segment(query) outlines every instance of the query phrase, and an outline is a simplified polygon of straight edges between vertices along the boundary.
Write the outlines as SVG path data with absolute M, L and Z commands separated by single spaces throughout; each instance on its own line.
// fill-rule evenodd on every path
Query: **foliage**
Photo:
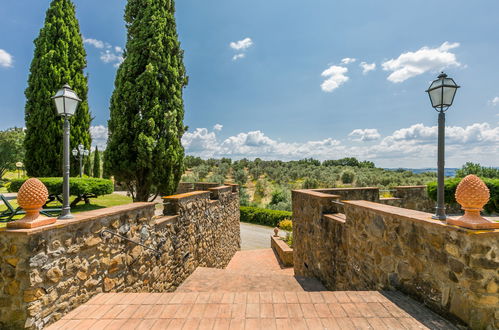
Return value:
M 84 156 L 83 163 L 83 171 L 84 175 L 88 176 L 92 176 L 92 166 L 91 157 L 89 156 Z
M 499 178 L 499 169 L 497 168 L 488 167 L 484 167 L 477 163 L 467 162 L 462 167 L 462 168 L 456 171 L 456 177 L 461 178 L 462 178 L 470 174 L 473 174 L 483 178 Z
M 287 211 L 291 211 L 292 206 L 291 203 L 291 193 L 289 189 L 283 189 L 284 187 L 276 189 L 272 192 L 271 199 L 270 203 L 267 206 L 268 209 L 277 210 Z
M 128 35 L 124 60 L 118 70 L 110 106 L 109 137 L 106 155 L 106 166 L 118 181 L 126 184 L 135 201 L 147 201 L 152 194 L 170 195 L 174 193 L 181 178 L 184 166 L 184 150 L 181 144 L 181 139 L 186 129 L 183 124 L 184 110 L 182 95 L 188 80 L 183 63 L 183 54 L 177 34 L 174 12 L 175 2 L 171 0 L 128 0 L 125 11 L 125 18 Z
M 255 207 L 245 206 L 240 206 L 240 221 L 253 223 L 265 225 L 275 227 L 279 224 L 279 222 L 285 219 L 288 219 L 292 217 L 292 213 L 287 211 L 281 211 L 265 209 Z
M 490 199 L 488 203 L 484 207 L 485 212 L 490 213 L 499 213 L 499 179 L 495 179 L 481 178 L 490 190 Z M 449 204 L 453 204 L 457 203 L 455 199 L 455 195 L 456 189 L 462 178 L 454 178 L 445 180 L 444 191 L 444 197 L 445 203 Z M 437 199 L 437 191 L 438 185 L 436 181 L 428 183 L 427 187 L 427 191 L 430 198 L 436 201 Z
M 304 181 L 302 185 L 302 188 L 305 189 L 315 189 L 319 187 L 319 183 L 317 179 L 312 177 L 307 177 Z
M 293 229 L 293 225 L 292 220 L 286 219 L 281 221 L 280 221 L 278 225 L 279 228 L 286 231 L 292 231 Z
M 92 178 L 80 178 L 70 177 L 70 193 L 75 196 L 79 195 L 92 194 L 98 196 L 110 194 L 114 191 L 114 185 L 112 180 Z M 63 179 L 60 177 L 48 177 L 46 178 L 38 178 L 47 188 L 50 194 L 58 195 L 62 194 L 62 187 Z M 22 179 L 12 179 L 8 189 L 9 192 L 17 192 L 20 188 L 27 178 Z
M 293 234 L 294 233 L 290 232 L 288 233 L 287 233 L 285 237 L 284 236 L 283 240 L 290 248 L 293 248 Z
M 69 84 L 82 101 L 79 105 L 74 116 L 70 120 L 71 125 L 70 136 L 71 150 L 81 143 L 89 150 L 91 144 L 90 127 L 91 117 L 87 100 L 87 78 L 84 73 L 86 65 L 86 55 L 73 3 L 69 0 L 52 0 L 46 14 L 45 23 L 38 36 L 34 41 L 35 47 L 33 59 L 31 63 L 28 85 L 25 91 L 26 100 L 25 111 L 26 136 L 24 144 L 26 149 L 25 166 L 29 176 L 42 177 L 56 176 L 61 175 L 63 132 L 62 124 L 64 120 L 56 114 L 56 110 L 51 98 L 65 83 Z M 79 164 L 71 161 L 71 173 L 79 173 Z
M 94 152 L 93 167 L 93 174 L 92 176 L 96 178 L 100 178 L 101 176 L 101 166 L 100 153 L 98 149 L 98 147 L 97 146 Z
M 5 175 L 7 171 L 16 169 L 16 162 L 24 161 L 24 148 L 23 144 L 25 136 L 25 131 L 21 128 L 11 128 L 0 132 L 0 179 Z
M 341 181 L 345 184 L 349 184 L 353 183 L 355 177 L 355 173 L 351 170 L 347 169 L 341 175 Z
M 240 205 L 243 206 L 249 206 L 250 204 L 250 197 L 247 192 L 247 190 L 245 187 L 241 186 L 239 188 L 239 193 Z

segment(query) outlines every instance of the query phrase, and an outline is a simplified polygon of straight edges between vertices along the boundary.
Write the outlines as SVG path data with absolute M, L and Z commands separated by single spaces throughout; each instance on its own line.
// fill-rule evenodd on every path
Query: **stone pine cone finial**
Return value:
M 499 223 L 492 222 L 482 217 L 480 213 L 484 206 L 489 201 L 490 195 L 489 189 L 481 179 L 475 175 L 469 175 L 462 179 L 457 188 L 455 195 L 456 200 L 462 207 L 465 212 L 465 215 L 456 220 L 454 219 L 448 219 L 447 223 L 473 229 L 488 229 L 499 228 Z
M 40 211 L 47 200 L 48 196 L 48 191 L 45 185 L 41 181 L 36 178 L 30 178 L 23 183 L 17 194 L 17 201 L 19 205 L 27 214 L 22 219 L 8 223 L 7 227 L 12 228 L 33 228 L 56 222 L 55 218 L 50 218 L 40 215 Z

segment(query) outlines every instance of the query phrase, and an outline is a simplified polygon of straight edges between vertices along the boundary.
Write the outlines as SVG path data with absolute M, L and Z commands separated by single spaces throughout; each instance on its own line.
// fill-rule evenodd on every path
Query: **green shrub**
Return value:
M 240 221 L 245 222 L 260 224 L 274 227 L 278 226 L 279 222 L 286 219 L 290 219 L 292 217 L 292 213 L 287 211 L 281 211 L 265 209 L 255 207 L 247 206 L 240 206 Z
M 355 172 L 351 171 L 353 170 L 346 169 L 341 175 L 341 181 L 345 184 L 349 184 L 353 183 L 355 176 Z
M 284 242 L 291 248 L 293 248 L 293 234 L 294 233 L 290 232 L 288 233 L 287 233 L 286 237 L 283 238 Z
M 490 199 L 488 203 L 484 207 L 485 212 L 490 213 L 499 213 L 499 179 L 493 179 L 481 178 L 490 190 Z M 455 196 L 455 192 L 457 187 L 461 180 L 461 178 L 454 178 L 445 180 L 445 195 L 444 199 L 446 204 L 456 204 Z M 432 199 L 436 201 L 437 199 L 437 182 L 435 181 L 427 184 L 427 188 L 428 196 Z
M 293 225 L 292 220 L 286 219 L 281 221 L 280 221 L 278 225 L 279 228 L 286 231 L 292 231 L 293 229 Z
M 114 191 L 114 186 L 112 181 L 107 179 L 91 178 L 76 178 L 72 177 L 70 180 L 70 193 L 75 196 L 82 195 L 90 195 L 90 194 L 98 196 L 110 194 Z M 37 178 L 44 183 L 51 195 L 58 195 L 62 194 L 62 184 L 63 180 L 62 177 L 49 177 L 45 178 Z M 17 192 L 27 179 L 23 178 L 24 179 L 12 179 L 8 189 L 9 192 Z

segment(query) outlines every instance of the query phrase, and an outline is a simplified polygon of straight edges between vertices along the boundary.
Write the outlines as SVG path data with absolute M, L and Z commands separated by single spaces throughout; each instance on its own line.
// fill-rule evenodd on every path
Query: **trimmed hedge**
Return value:
M 78 178 L 72 177 L 70 180 L 70 191 L 71 195 L 76 196 L 92 195 L 99 196 L 113 193 L 114 189 L 113 181 L 107 179 L 91 178 Z M 50 195 L 58 195 L 62 194 L 62 185 L 63 181 L 62 177 L 48 177 L 46 178 L 38 178 L 47 188 Z M 27 178 L 21 179 L 12 179 L 8 188 L 8 192 L 17 192 L 20 188 Z
M 240 209 L 240 221 L 252 223 L 265 225 L 275 227 L 279 224 L 279 222 L 285 219 L 292 219 L 292 212 L 286 211 L 282 211 L 266 209 L 258 208 L 257 207 L 241 206 Z
M 495 179 L 481 178 L 490 190 L 490 200 L 484 207 L 485 213 L 499 213 L 499 179 Z M 455 199 L 455 193 L 456 189 L 462 178 L 454 178 L 445 180 L 445 203 L 450 204 L 456 204 L 457 206 L 457 201 Z M 427 184 L 427 188 L 428 196 L 432 199 L 436 201 L 437 199 L 437 182 L 435 181 Z

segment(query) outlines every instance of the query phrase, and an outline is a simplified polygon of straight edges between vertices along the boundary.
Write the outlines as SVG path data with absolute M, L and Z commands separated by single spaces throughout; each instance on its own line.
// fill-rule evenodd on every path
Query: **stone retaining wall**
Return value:
M 499 230 L 477 231 L 456 227 L 431 219 L 432 214 L 364 201 L 346 201 L 342 208 L 344 214 L 338 214 L 339 208 L 333 202 L 337 196 L 318 195 L 315 191 L 299 190 L 293 192 L 294 267 L 296 275 L 317 277 L 330 290 L 400 290 L 421 301 L 440 314 L 464 322 L 474 329 L 499 328 Z
M 239 220 L 237 187 L 222 186 L 203 191 L 165 197 L 165 216 L 154 217 L 155 203 L 135 203 L 80 213 L 73 220 L 58 221 L 53 225 L 27 230 L 0 230 L 0 329 L 32 328 L 39 329 L 59 319 L 66 313 L 85 302 L 98 292 L 161 292 L 172 291 L 199 266 L 224 268 L 240 246 Z M 153 251 L 104 232 L 106 230 L 117 233 L 153 249 Z

